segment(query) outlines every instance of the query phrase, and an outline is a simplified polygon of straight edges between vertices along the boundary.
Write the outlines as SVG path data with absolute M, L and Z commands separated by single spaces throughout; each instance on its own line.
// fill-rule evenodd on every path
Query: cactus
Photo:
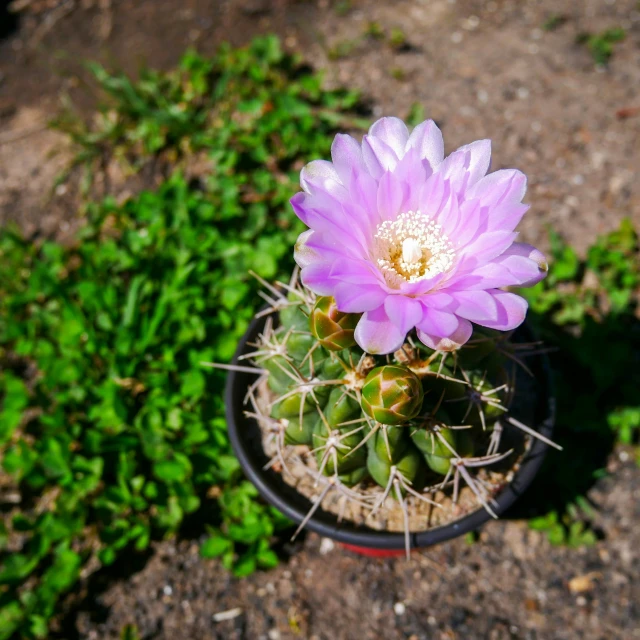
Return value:
M 435 351 L 418 342 L 410 332 L 401 349 L 391 355 L 375 356 L 363 352 L 352 337 L 359 315 L 339 312 L 332 298 L 317 297 L 294 280 L 277 288 L 269 285 L 271 305 L 262 315 L 278 312 L 279 317 L 269 318 L 253 352 L 243 357 L 252 360 L 260 377 L 249 393 L 254 409 L 251 414 L 278 439 L 277 461 L 286 474 L 290 449 L 306 459 L 325 488 L 314 504 L 308 518 L 330 490 L 340 491 L 345 498 L 367 504 L 373 514 L 385 505 L 389 497 L 398 501 L 408 523 L 408 509 L 412 501 L 421 500 L 439 508 L 442 496 L 449 495 L 456 504 L 463 483 L 469 487 L 479 504 L 495 517 L 492 506 L 495 490 L 479 477 L 479 470 L 503 463 L 503 468 L 511 468 L 521 453 L 501 446 L 505 428 L 513 428 L 557 446 L 511 416 L 510 411 L 521 347 L 509 341 L 509 335 L 479 328 L 470 341 L 450 353 Z M 267 404 L 255 400 L 259 388 L 266 389 Z M 408 524 L 405 529 L 408 548 Z

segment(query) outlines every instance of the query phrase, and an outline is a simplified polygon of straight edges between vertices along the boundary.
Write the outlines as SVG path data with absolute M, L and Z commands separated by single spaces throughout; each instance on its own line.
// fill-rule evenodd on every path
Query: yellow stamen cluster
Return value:
M 450 269 L 453 264 L 455 256 L 452 244 L 440 226 L 419 211 L 410 211 L 401 214 L 393 221 L 386 221 L 378 225 L 374 239 L 374 257 L 389 286 L 398 287 L 404 282 L 415 282 L 433 277 Z

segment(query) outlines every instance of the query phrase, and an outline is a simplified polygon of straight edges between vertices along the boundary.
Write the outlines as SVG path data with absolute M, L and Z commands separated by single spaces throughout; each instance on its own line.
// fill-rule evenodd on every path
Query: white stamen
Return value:
M 414 264 L 420 261 L 422 257 L 422 252 L 419 242 L 414 238 L 410 237 L 405 239 L 402 244 L 402 249 L 403 261 L 409 264 Z
M 439 225 L 419 211 L 409 211 L 399 215 L 394 221 L 385 221 L 377 227 L 374 238 L 373 255 L 389 286 L 399 288 L 403 282 L 415 282 L 433 277 L 450 269 L 454 263 L 455 255 L 452 244 Z

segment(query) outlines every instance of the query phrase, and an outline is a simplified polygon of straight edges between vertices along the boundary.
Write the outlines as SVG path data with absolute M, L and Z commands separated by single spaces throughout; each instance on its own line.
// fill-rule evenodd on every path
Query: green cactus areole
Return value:
M 382 357 L 363 352 L 354 341 L 354 330 L 360 316 L 339 312 L 333 298 L 315 296 L 293 279 L 284 291 L 269 287 L 270 294 L 276 296 L 273 313 L 251 352 L 242 357 L 252 360 L 260 377 L 246 394 L 252 408 L 248 413 L 260 424 L 265 452 L 272 458 L 271 467 L 282 472 L 283 479 L 324 509 L 366 526 L 407 532 L 445 524 L 481 507 L 493 514 L 493 500 L 537 433 L 513 415 L 511 406 L 517 386 L 531 377 L 519 373 L 520 348 L 503 335 L 483 330 L 456 351 L 444 353 L 425 347 L 410 333 L 399 352 Z

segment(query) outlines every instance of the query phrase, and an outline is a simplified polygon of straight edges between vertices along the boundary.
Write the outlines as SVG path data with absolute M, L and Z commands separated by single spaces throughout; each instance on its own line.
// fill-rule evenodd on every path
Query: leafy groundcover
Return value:
M 0 456 L 4 473 L 0 476 L 0 637 L 45 638 L 62 596 L 85 574 L 178 529 L 187 521 L 210 531 L 200 550 L 205 557 L 218 556 L 237 576 L 278 563 L 268 541 L 287 522 L 275 511 L 256 500 L 256 490 L 243 478 L 227 440 L 221 394 L 225 377 L 199 363 L 229 360 L 254 311 L 262 302 L 250 270 L 269 280 L 291 273 L 291 248 L 300 230 L 288 206 L 304 160 L 327 155 L 336 129 L 357 125 L 357 96 L 350 92 L 321 90 L 321 79 L 281 52 L 276 38 L 262 38 L 245 49 L 224 48 L 211 60 L 188 52 L 177 71 L 167 74 L 145 71 L 138 82 L 91 67 L 108 101 L 89 126 L 68 114 L 56 123 L 74 137 L 87 193 L 102 167 L 116 162 L 134 172 L 154 161 L 172 174 L 155 190 L 143 192 L 120 205 L 111 198 L 86 205 L 86 221 L 72 246 L 27 242 L 14 230 L 0 230 L 0 388 L 4 398 L 0 418 Z M 184 177 L 197 153 L 207 168 L 199 177 Z
M 240 50 L 224 47 L 211 59 L 187 52 L 178 69 L 169 73 L 143 71 L 136 82 L 92 64 L 90 70 L 105 99 L 102 107 L 86 121 L 70 111 L 54 123 L 79 146 L 71 178 L 81 176 L 83 224 L 74 243 L 31 242 L 12 229 L 0 229 L 0 489 L 0 638 L 44 638 L 58 626 L 65 595 L 77 592 L 80 581 L 100 568 L 146 550 L 152 541 L 180 531 L 201 536 L 203 557 L 217 557 L 238 576 L 277 564 L 271 545 L 275 532 L 288 525 L 281 515 L 258 500 L 255 490 L 242 476 L 227 439 L 222 402 L 224 376 L 200 363 L 228 360 L 261 299 L 250 270 L 269 280 L 287 276 L 292 266 L 291 248 L 300 230 L 286 202 L 297 189 L 299 170 L 306 161 L 327 156 L 335 131 L 366 128 L 363 107 L 356 93 L 323 89 L 320 77 L 280 50 L 277 38 L 265 37 Z M 529 292 L 533 320 L 549 345 L 562 350 L 551 354 L 558 375 L 559 409 L 557 437 L 567 453 L 551 457 L 525 515 L 557 543 L 582 544 L 594 541 L 584 496 L 615 441 L 637 445 L 640 415 L 633 389 L 638 389 L 637 329 L 638 247 L 634 229 L 626 225 L 597 243 L 584 261 L 554 236 L 552 277 Z M 138 177 L 154 186 L 122 202 L 108 179 L 114 166 L 123 177 Z M 97 199 L 98 184 L 108 196 Z

